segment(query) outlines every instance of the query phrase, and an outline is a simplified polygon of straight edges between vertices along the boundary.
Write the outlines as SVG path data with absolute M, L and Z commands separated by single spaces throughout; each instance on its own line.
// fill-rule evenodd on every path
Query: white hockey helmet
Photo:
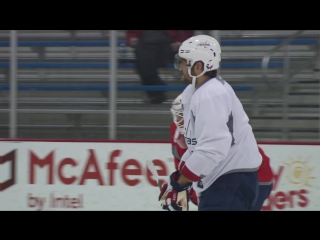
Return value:
M 178 129 L 180 134 L 184 134 L 185 133 L 184 129 L 183 120 L 183 116 L 182 99 L 182 94 L 181 94 L 177 97 L 176 97 L 172 103 L 170 111 L 171 111 L 173 119 L 173 121 L 176 125 Z
M 181 58 L 186 59 L 187 63 L 188 73 L 192 79 L 192 83 L 195 87 L 196 78 L 202 76 L 205 72 L 214 70 L 220 68 L 221 54 L 221 49 L 220 45 L 216 39 L 210 36 L 206 35 L 198 35 L 190 38 L 184 41 L 181 45 L 179 49 L 178 53 L 175 58 L 175 68 L 180 69 Z M 204 71 L 197 76 L 192 76 L 191 69 L 195 62 L 202 61 L 204 65 Z

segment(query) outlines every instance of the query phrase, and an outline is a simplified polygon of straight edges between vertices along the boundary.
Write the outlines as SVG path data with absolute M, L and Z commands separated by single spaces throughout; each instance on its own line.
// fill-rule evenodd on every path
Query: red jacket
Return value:
M 264 152 L 261 147 L 258 147 L 259 151 L 262 156 L 263 160 L 261 165 L 258 171 L 259 182 L 262 183 L 268 183 L 272 182 L 273 178 L 273 173 L 270 164 L 270 159 Z M 187 149 L 181 148 L 178 143 L 174 141 L 177 127 L 176 127 L 175 123 L 172 123 L 170 127 L 170 138 L 172 147 L 172 151 L 174 158 L 174 162 L 176 170 L 178 170 L 178 167 L 180 160 Z M 183 136 L 179 134 L 179 138 L 183 138 Z
M 174 162 L 176 170 L 178 170 L 178 166 L 181 159 L 183 155 L 187 149 L 188 148 L 181 148 L 179 144 L 176 142 L 175 141 L 175 136 L 177 128 L 176 124 L 173 121 L 170 127 L 170 139 L 172 147 L 172 153 L 174 157 Z M 179 138 L 184 141 L 184 137 L 183 135 L 179 135 Z
M 179 134 L 178 137 L 177 136 L 177 127 L 175 123 L 173 122 L 172 121 L 170 128 L 170 138 L 172 147 L 172 151 L 174 158 L 175 169 L 178 171 L 178 166 L 181 159 L 183 155 L 187 149 L 187 145 L 185 144 L 181 144 L 181 145 L 174 141 L 176 136 L 178 139 L 178 141 L 185 143 L 185 140 L 183 135 Z M 192 202 L 196 205 L 198 205 L 198 198 L 193 188 L 192 188 L 189 193 L 189 197 Z M 182 145 L 186 145 L 182 147 L 181 148 Z
M 273 178 L 273 173 L 270 164 L 270 159 L 264 152 L 261 147 L 258 147 L 260 153 L 262 157 L 262 163 L 258 171 L 259 181 L 261 183 L 268 183 L 272 182 Z
M 194 30 L 163 30 L 171 37 L 173 43 L 174 42 L 182 42 L 191 37 L 194 35 Z M 131 38 L 137 38 L 139 39 L 143 30 L 126 30 L 126 41 L 129 42 Z

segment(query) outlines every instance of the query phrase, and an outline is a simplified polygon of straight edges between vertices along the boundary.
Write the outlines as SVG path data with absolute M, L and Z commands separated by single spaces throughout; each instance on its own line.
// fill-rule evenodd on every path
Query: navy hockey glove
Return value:
M 159 197 L 159 201 L 161 201 L 162 208 L 171 211 L 188 211 L 189 209 L 189 192 L 192 186 L 192 182 L 187 184 L 186 185 L 181 187 L 179 183 L 177 181 L 180 175 L 180 171 L 175 171 L 170 175 L 168 183 L 165 183 L 162 187 Z

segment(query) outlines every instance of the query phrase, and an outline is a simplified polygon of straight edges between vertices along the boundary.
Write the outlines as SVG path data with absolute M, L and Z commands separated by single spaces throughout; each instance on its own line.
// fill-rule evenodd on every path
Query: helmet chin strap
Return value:
M 188 68 L 188 73 L 191 78 L 192 76 L 192 84 L 195 89 L 196 85 L 196 79 L 201 76 L 207 71 L 203 70 L 203 72 L 196 76 L 193 76 L 191 73 L 191 68 Z

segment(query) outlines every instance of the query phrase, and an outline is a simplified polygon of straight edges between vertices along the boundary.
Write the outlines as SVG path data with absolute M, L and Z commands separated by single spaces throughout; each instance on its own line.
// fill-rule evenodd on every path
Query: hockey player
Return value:
M 182 94 L 180 94 L 173 102 L 170 110 L 172 114 L 173 120 L 170 127 L 170 139 L 172 147 L 172 153 L 174 157 L 174 160 L 175 168 L 178 172 L 182 166 L 180 161 L 183 155 L 187 149 L 187 147 L 184 136 L 183 117 L 181 101 Z M 193 188 L 191 188 L 189 192 L 189 197 L 193 204 L 198 205 L 197 196 Z
M 170 110 L 172 114 L 173 118 L 173 123 L 171 124 L 170 131 L 172 148 L 172 152 L 174 156 L 174 161 L 176 170 L 180 170 L 181 166 L 179 166 L 180 161 L 183 155 L 187 148 L 184 137 L 184 133 L 185 133 L 183 125 L 183 113 L 181 104 L 181 100 L 182 94 L 180 94 L 173 102 Z M 268 156 L 264 152 L 261 147 L 258 146 L 258 148 L 263 160 L 258 171 L 259 187 L 259 194 L 255 206 L 250 211 L 261 211 L 265 200 L 268 198 L 272 190 L 273 184 L 273 175 L 272 170 L 270 164 L 270 160 Z M 198 205 L 197 200 L 196 194 L 192 188 L 189 194 L 190 200 L 196 205 Z
M 188 39 L 181 44 L 174 66 L 182 72 L 184 80 L 189 84 L 182 94 L 182 103 L 185 133 L 185 137 L 188 149 L 182 157 L 181 162 L 185 162 L 180 171 L 175 171 L 170 175 L 168 184 L 163 184 L 159 199 L 170 211 L 188 210 L 188 191 L 193 187 L 199 198 L 198 211 L 212 210 L 249 210 L 255 205 L 258 194 L 258 178 L 257 171 L 263 161 L 259 152 L 256 140 L 243 107 L 230 85 L 217 74 L 221 58 L 221 49 L 219 43 L 211 36 L 199 35 Z

